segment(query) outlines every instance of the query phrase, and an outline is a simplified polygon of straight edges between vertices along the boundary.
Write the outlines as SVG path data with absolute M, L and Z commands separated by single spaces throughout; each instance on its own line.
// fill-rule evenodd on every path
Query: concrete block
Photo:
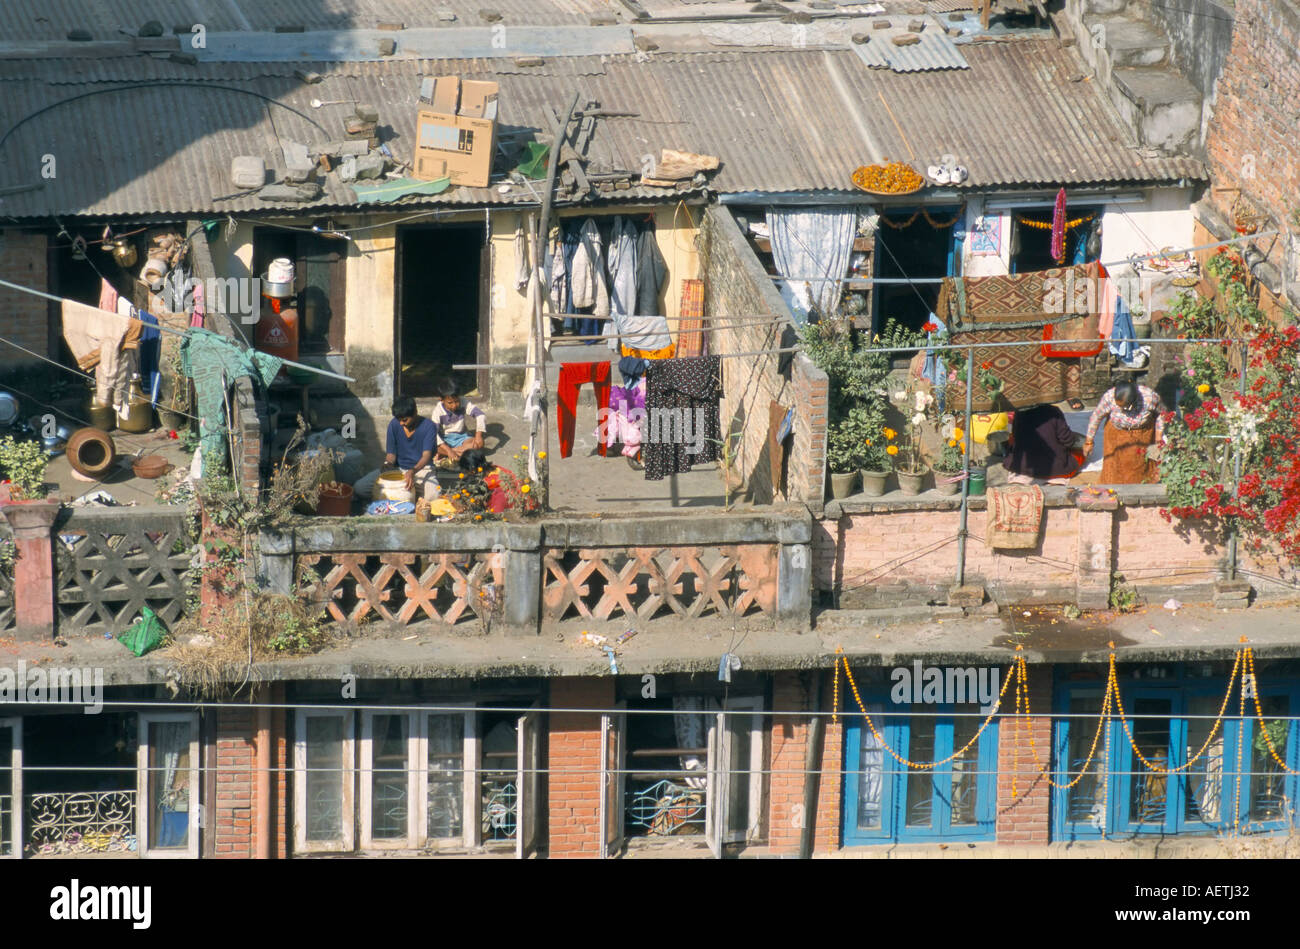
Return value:
M 143 24 L 140 28 L 137 35 L 141 37 L 161 37 L 164 32 L 163 24 L 157 20 L 150 20 Z
M 396 41 L 392 39 L 386 38 L 378 41 L 377 47 L 379 55 L 387 57 L 395 54 L 396 50 Z
M 916 33 L 922 33 L 925 27 L 925 21 L 921 19 L 914 19 L 909 21 L 907 28 L 909 32 Z
M 368 123 L 377 123 L 379 115 L 377 107 L 371 103 L 358 103 L 355 108 L 355 114 L 357 118 Z
M 1214 584 L 1213 606 L 1218 609 L 1245 609 L 1249 607 L 1253 590 L 1248 581 L 1219 581 Z
M 644 36 L 638 35 L 633 37 L 633 42 L 636 49 L 648 52 L 658 50 L 660 45 L 651 38 Z
M 239 156 L 231 160 L 231 182 L 238 188 L 244 189 L 260 187 L 265 184 L 266 168 L 264 160 L 257 156 Z
M 891 29 L 891 22 L 886 19 L 884 20 L 877 20 L 872 22 L 872 29 L 875 30 Z
M 297 142 L 287 141 L 282 144 L 282 151 L 286 169 L 286 176 L 290 181 L 299 182 L 307 181 L 316 165 L 309 156 L 307 146 Z
M 316 200 L 320 197 L 322 189 L 316 182 L 306 182 L 298 184 L 274 184 L 263 187 L 258 193 L 259 199 L 268 201 L 287 202 L 307 202 Z
M 376 29 L 380 31 L 391 32 L 403 31 L 406 25 L 402 22 L 392 21 L 385 21 L 377 24 Z
M 947 606 L 973 609 L 979 607 L 983 604 L 985 596 L 985 590 L 982 585 L 969 584 L 960 586 L 953 586 L 948 589 Z
M 383 174 L 385 166 L 385 159 L 381 154 L 372 153 L 356 157 L 355 162 L 355 173 L 357 179 L 374 179 L 379 177 Z
M 920 43 L 920 37 L 912 33 L 905 34 L 891 37 L 892 44 L 900 47 L 905 46 L 915 45 Z
M 503 19 L 502 13 L 495 9 L 483 8 L 479 10 L 479 17 L 486 22 L 492 23 L 497 22 Z

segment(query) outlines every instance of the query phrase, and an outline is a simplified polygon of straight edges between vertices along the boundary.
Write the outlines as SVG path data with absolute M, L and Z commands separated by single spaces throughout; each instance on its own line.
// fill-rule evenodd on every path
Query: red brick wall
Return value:
M 786 373 L 779 372 L 781 357 L 772 355 L 722 359 L 724 394 L 720 407 L 723 429 L 742 433 L 737 443 L 739 463 L 749 497 L 760 504 L 782 499 L 820 505 L 824 496 L 824 481 L 828 379 L 804 354 L 795 354 Z M 724 328 L 710 330 L 710 353 L 760 353 L 793 345 L 794 335 L 786 305 L 754 255 L 727 208 L 712 207 L 705 213 L 702 228 L 704 277 L 706 284 L 706 326 L 715 322 Z M 772 401 L 796 412 L 787 466 L 786 493 L 782 495 L 773 483 L 767 443 Z
M 1051 751 L 1051 720 L 1048 714 L 1035 714 L 1030 718 L 999 717 L 996 836 L 997 844 L 1018 845 L 1046 845 L 1050 839 L 1050 806 L 1051 788 L 1047 774 L 1039 772 L 1048 764 Z M 1029 670 L 1029 709 L 1035 713 L 1051 713 L 1051 667 L 1031 666 Z M 1009 688 L 1002 709 L 1014 712 L 1014 682 Z
M 1216 99 L 1207 132 L 1206 150 L 1213 187 L 1208 196 L 1215 208 L 1231 222 L 1231 211 L 1238 192 L 1220 189 L 1238 188 L 1256 207 L 1273 215 L 1273 227 L 1285 227 L 1300 202 L 1300 109 L 1300 5 L 1295 0 L 1237 0 L 1231 47 L 1216 89 Z M 1265 238 L 1256 243 L 1276 268 L 1284 267 L 1284 238 Z M 1289 225 L 1293 234 L 1299 230 L 1293 222 Z
M 217 712 L 216 763 L 217 796 L 214 803 L 215 821 L 215 855 L 219 858 L 253 858 L 257 855 L 256 826 L 257 751 L 256 746 L 257 715 L 255 709 L 239 710 L 226 707 Z M 285 858 L 288 852 L 289 818 L 287 799 L 289 758 L 283 712 L 272 710 L 271 800 L 272 808 L 270 824 L 272 840 L 270 852 L 272 858 Z
M 45 234 L 6 229 L 0 232 L 0 279 L 41 291 L 48 291 L 47 240 Z M 25 348 L 40 354 L 57 358 L 57 353 L 49 354 L 48 305 L 46 299 L 0 287 L 0 323 L 4 328 L 4 335 Z M 0 366 L 13 366 L 37 362 L 36 358 L 9 346 L 2 346 L 0 350 Z
M 549 856 L 553 858 L 582 857 L 599 858 L 599 824 L 601 746 L 601 713 L 557 712 L 549 715 L 547 778 L 549 824 Z M 550 683 L 550 701 L 553 708 L 611 708 L 615 700 L 614 681 L 609 678 L 556 678 Z
M 1202 525 L 1166 522 L 1155 505 L 1120 502 L 1117 510 L 1080 512 L 1076 507 L 1048 507 L 1044 513 L 1044 527 L 1037 547 L 1026 551 L 994 551 L 984 546 L 986 512 L 971 510 L 965 564 L 966 582 L 983 584 L 997 602 L 1074 602 L 1084 588 L 1100 583 L 1104 591 L 1111 570 L 1123 574 L 1125 581 L 1152 598 L 1212 599 L 1212 585 L 1226 567 L 1226 541 Z M 943 602 L 955 578 L 958 556 L 959 511 L 898 508 L 826 518 L 815 523 L 813 536 L 814 584 L 817 590 L 838 591 L 842 608 L 873 608 Z M 1294 596 L 1294 590 L 1269 581 L 1287 574 L 1277 559 L 1250 556 L 1243 548 L 1239 561 L 1259 596 Z M 1079 603 L 1085 608 L 1099 608 L 1096 603 Z
M 840 846 L 840 814 L 843 774 L 842 725 L 826 719 L 821 781 L 814 815 L 803 814 L 804 784 L 809 717 L 796 715 L 778 716 L 772 718 L 769 796 L 769 847 L 775 853 L 798 853 L 803 823 L 814 820 L 814 853 L 832 852 Z M 810 710 L 814 700 L 816 677 L 822 678 L 822 709 L 830 709 L 831 684 L 827 673 L 778 672 L 773 677 L 773 712 Z

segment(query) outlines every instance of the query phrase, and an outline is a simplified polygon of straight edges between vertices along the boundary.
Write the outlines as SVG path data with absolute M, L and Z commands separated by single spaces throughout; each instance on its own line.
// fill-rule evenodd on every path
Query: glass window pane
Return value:
M 0 727 L 0 855 L 13 855 L 13 817 L 14 811 L 12 762 L 13 740 L 12 729 L 8 727 Z
M 906 781 L 907 788 L 906 805 L 906 824 L 910 826 L 931 827 L 934 790 L 934 776 L 930 770 L 921 771 L 909 769 Z M 937 720 L 933 715 L 914 716 L 910 721 L 910 735 L 907 758 L 914 762 L 923 763 L 935 760 L 935 736 Z
M 1187 795 L 1184 804 L 1184 816 L 1186 820 L 1212 824 L 1222 821 L 1222 797 L 1224 754 L 1224 729 L 1221 725 L 1216 731 L 1214 718 L 1202 718 L 1190 717 L 1187 722 L 1187 742 L 1186 761 L 1190 763 L 1187 772 Z M 1212 696 L 1194 696 L 1188 702 L 1189 716 L 1216 716 L 1223 700 Z
M 430 714 L 427 723 L 428 749 L 427 835 L 430 839 L 457 838 L 463 836 L 464 774 L 464 716 L 457 714 Z
M 372 734 L 372 837 L 376 839 L 399 839 L 407 836 L 408 800 L 408 735 L 409 723 L 406 715 L 386 714 L 374 716 Z
M 884 747 L 863 718 L 860 725 L 860 769 L 858 789 L 857 814 L 858 827 L 867 830 L 879 830 L 882 825 L 882 807 L 884 772 Z M 883 707 L 879 704 L 867 705 L 867 709 L 878 732 L 885 728 L 880 714 Z
M 1139 698 L 1133 702 L 1131 726 L 1133 742 L 1148 762 L 1159 768 L 1168 768 L 1170 741 L 1172 698 Z M 1167 816 L 1168 776 L 1151 770 L 1134 754 L 1129 787 L 1130 819 L 1136 822 L 1164 824 Z
M 1066 792 L 1066 820 L 1073 822 L 1086 822 L 1099 829 L 1103 827 L 1104 819 L 1102 790 L 1106 776 L 1105 747 L 1105 735 L 1098 735 L 1099 719 L 1102 701 L 1101 696 L 1075 696 L 1070 699 L 1069 713 L 1085 717 L 1068 719 L 1067 760 L 1065 764 L 1065 784 L 1077 781 Z M 1089 761 L 1090 749 L 1093 755 Z
M 343 834 L 343 721 L 341 716 L 311 716 L 306 719 L 305 734 L 306 748 L 306 840 L 311 841 L 328 841 L 341 839 Z
M 752 716 L 728 716 L 727 720 L 730 733 L 731 756 L 728 765 L 728 831 L 739 834 L 746 834 L 751 824 L 749 808 L 751 782 L 752 778 L 750 768 L 753 747 L 751 730 L 753 726 Z
M 148 724 L 149 760 L 148 791 L 150 849 L 185 849 L 189 842 L 190 766 L 191 726 L 189 722 L 152 722 Z
M 1285 772 L 1277 759 L 1286 760 L 1290 723 L 1284 718 L 1290 714 L 1289 697 L 1284 695 L 1260 695 L 1259 700 L 1264 720 L 1262 725 L 1258 719 L 1251 723 L 1251 759 L 1250 798 L 1248 819 L 1254 821 L 1269 821 L 1282 819 L 1287 808 L 1284 793 Z M 1248 700 L 1248 712 L 1252 703 Z
M 951 767 L 951 824 L 955 826 L 976 824 L 979 755 L 978 754 L 979 742 L 972 742 L 986 717 L 977 703 L 956 705 L 953 721 L 953 754 L 971 743 L 970 747 L 952 760 Z

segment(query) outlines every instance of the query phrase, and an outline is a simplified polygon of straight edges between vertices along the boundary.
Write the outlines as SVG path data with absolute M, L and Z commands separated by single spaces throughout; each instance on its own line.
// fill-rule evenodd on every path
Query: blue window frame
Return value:
M 997 722 L 993 720 L 973 745 L 956 759 L 931 770 L 910 769 L 896 761 L 880 740 L 904 759 L 921 762 L 945 759 L 967 746 L 987 717 L 976 704 L 919 706 L 923 714 L 886 712 L 883 702 L 866 704 L 876 731 L 869 728 L 855 703 L 846 721 L 844 836 L 846 845 L 943 839 L 990 840 L 994 838 L 997 753 Z
M 1235 689 L 1222 723 L 1216 731 L 1213 724 L 1222 706 L 1226 674 L 1216 682 L 1191 680 L 1161 684 L 1121 681 L 1120 692 L 1129 726 L 1127 733 L 1117 716 L 1099 731 L 1098 722 L 1105 684 L 1058 684 L 1056 710 L 1059 715 L 1054 728 L 1053 757 L 1057 787 L 1053 793 L 1052 837 L 1058 840 L 1140 835 L 1211 834 L 1236 826 L 1248 833 L 1283 829 L 1296 820 L 1295 802 L 1300 780 L 1285 769 L 1296 770 L 1300 759 L 1300 730 L 1287 717 L 1300 707 L 1300 683 L 1290 682 L 1260 689 L 1260 702 L 1273 744 L 1286 769 L 1274 759 L 1261 735 L 1252 699 L 1247 699 L 1247 718 L 1239 721 L 1234 714 L 1241 706 Z M 1181 769 L 1179 774 L 1161 774 L 1161 770 Z

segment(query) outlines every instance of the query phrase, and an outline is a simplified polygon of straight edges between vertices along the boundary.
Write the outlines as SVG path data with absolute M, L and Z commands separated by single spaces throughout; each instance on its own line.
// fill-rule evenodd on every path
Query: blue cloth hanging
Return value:
M 1126 363 L 1132 360 L 1137 350 L 1137 344 L 1133 340 L 1135 336 L 1135 329 L 1127 306 L 1122 296 L 1116 296 L 1115 315 L 1111 336 L 1110 352 Z
M 142 327 L 139 342 L 139 369 L 143 388 L 153 405 L 157 406 L 160 381 L 160 367 L 161 333 L 157 319 L 151 314 L 133 307 L 132 317 L 141 321 Z
M 948 370 L 945 359 L 935 349 L 927 348 L 925 352 L 925 358 L 921 374 L 930 381 L 934 388 L 936 407 L 941 414 L 944 409 L 944 398 L 946 387 Z M 939 325 L 939 332 L 946 332 L 946 325 L 932 311 L 929 316 L 929 321 Z M 933 334 L 927 334 L 927 342 L 932 338 Z

